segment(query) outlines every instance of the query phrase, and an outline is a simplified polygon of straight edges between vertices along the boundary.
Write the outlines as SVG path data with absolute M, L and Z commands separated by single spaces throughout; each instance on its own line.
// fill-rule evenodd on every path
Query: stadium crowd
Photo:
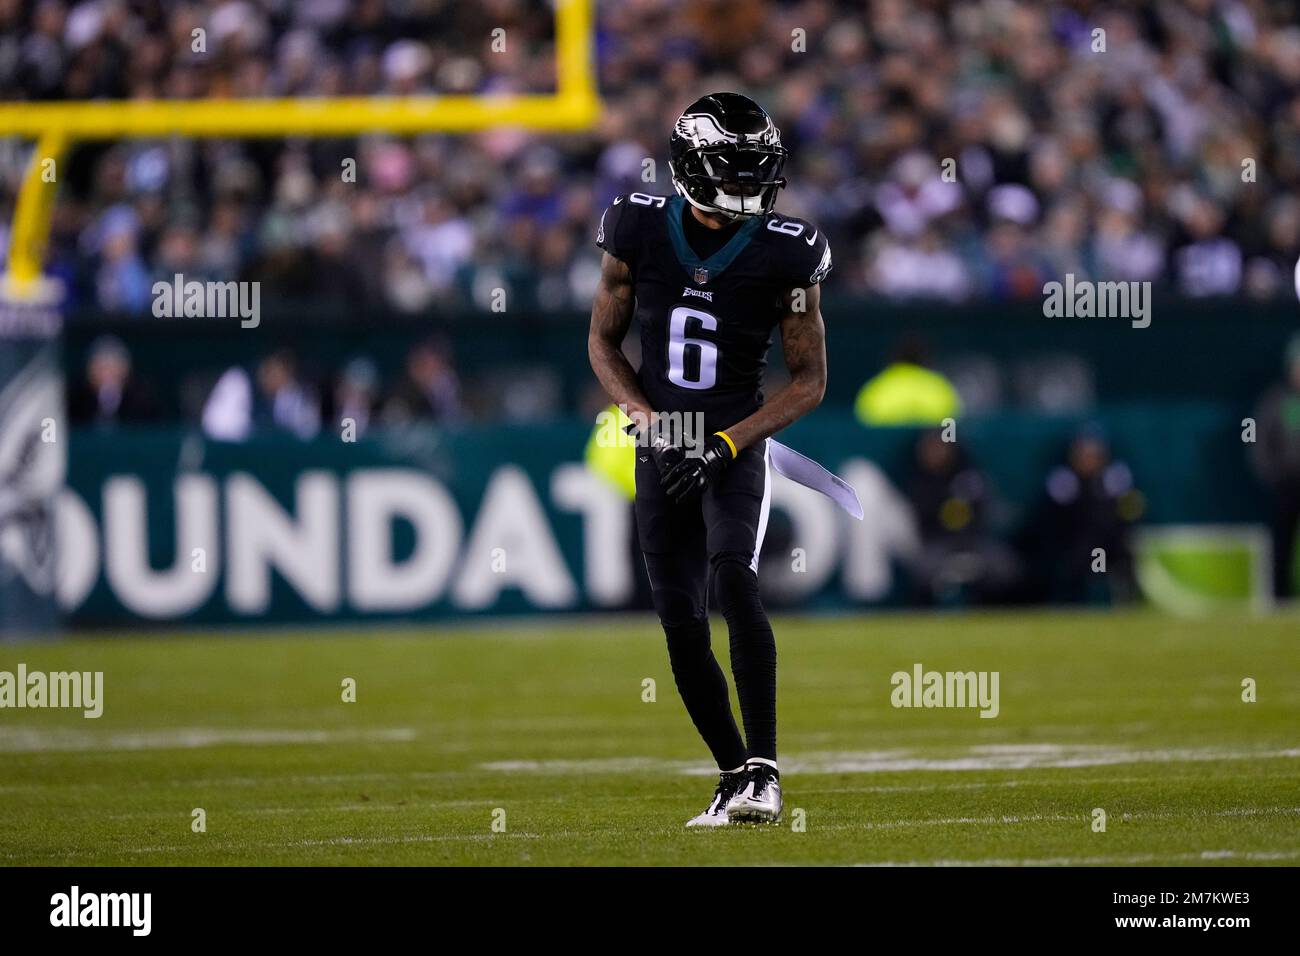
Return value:
M 599 265 L 590 232 L 602 206 L 619 191 L 669 192 L 666 135 L 679 110 L 703 89 L 741 88 L 772 108 L 792 153 L 781 210 L 815 220 L 829 234 L 837 263 L 828 288 L 837 292 L 951 300 L 1035 298 L 1053 277 L 1148 280 L 1188 296 L 1283 294 L 1300 251 L 1300 28 L 1289 0 L 1158 0 L 1148 3 L 877 0 L 623 0 L 599 4 L 597 55 L 605 115 L 591 134 L 560 136 L 516 132 L 349 140 L 147 141 L 82 145 L 70 158 L 54 224 L 50 268 L 69 282 L 72 306 L 148 315 L 152 282 L 173 277 L 261 280 L 265 302 L 328 301 L 350 308 L 420 314 L 435 308 L 486 308 L 493 289 L 505 288 L 511 306 L 558 312 L 587 308 Z M 547 92 L 555 87 L 551 5 L 527 0 L 186 0 L 0 0 L 0 100 L 303 96 L 359 94 Z M 7 229 L 29 145 L 0 140 L 0 229 Z M 346 159 L 356 159 L 356 182 L 341 174 Z

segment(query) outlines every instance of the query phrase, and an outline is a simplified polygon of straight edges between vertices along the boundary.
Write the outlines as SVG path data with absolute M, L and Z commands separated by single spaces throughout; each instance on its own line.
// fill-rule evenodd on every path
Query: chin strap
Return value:
M 703 212 L 722 216 L 731 221 L 763 215 L 762 211 L 751 213 L 738 212 L 715 206 L 706 205 L 694 200 L 674 177 L 673 183 L 676 190 L 686 202 Z

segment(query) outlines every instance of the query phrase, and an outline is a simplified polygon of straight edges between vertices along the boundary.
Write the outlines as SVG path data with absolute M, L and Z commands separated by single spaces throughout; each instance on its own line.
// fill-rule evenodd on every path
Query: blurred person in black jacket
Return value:
M 906 489 L 916 517 L 922 548 L 914 566 L 916 597 L 923 604 L 962 602 L 993 603 L 1006 601 L 1015 597 L 1021 576 L 1020 562 L 1014 551 L 990 532 L 991 488 L 986 477 L 957 442 L 945 442 L 939 429 L 923 431 L 914 448 L 914 471 Z
M 384 403 L 382 411 L 382 422 L 387 425 L 403 425 L 418 421 L 432 421 L 442 424 L 456 423 L 464 417 L 459 378 L 452 363 L 449 347 L 439 339 L 433 338 L 420 343 L 413 347 L 407 357 L 404 376 Z
M 1105 603 L 1131 599 L 1136 594 L 1130 532 L 1145 510 L 1145 501 L 1126 462 L 1114 458 L 1108 441 L 1101 427 L 1089 425 L 1076 434 L 1070 443 L 1065 462 L 1049 471 L 1045 484 L 1045 497 L 1031 526 L 1028 546 L 1039 580 L 1041 596 L 1054 602 L 1086 602 Z
M 117 336 L 105 335 L 94 340 L 89 351 L 84 377 L 71 388 L 68 395 L 68 416 L 73 424 L 107 426 L 148 422 L 157 417 L 158 409 L 150 389 L 139 381 L 133 372 L 131 355 L 125 345 Z
M 377 367 L 371 359 L 364 357 L 355 357 L 346 364 L 338 375 L 332 393 L 328 396 L 332 403 L 326 417 L 332 421 L 332 427 L 349 430 L 356 439 L 364 436 L 369 429 L 378 408 L 380 375 Z
M 1251 450 L 1252 463 L 1257 474 L 1273 493 L 1271 528 L 1273 543 L 1273 584 L 1275 597 L 1284 599 L 1290 596 L 1297 525 L 1300 521 L 1300 334 L 1291 339 L 1286 350 L 1287 379 L 1273 386 L 1261 399 L 1255 413 L 1256 439 Z

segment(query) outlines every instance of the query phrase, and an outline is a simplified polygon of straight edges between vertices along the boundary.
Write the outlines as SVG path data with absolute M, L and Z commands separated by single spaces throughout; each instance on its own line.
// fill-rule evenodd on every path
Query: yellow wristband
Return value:
M 737 458 L 738 454 L 736 446 L 731 438 L 724 431 L 719 431 L 714 433 L 725 441 L 731 452 L 733 460 Z

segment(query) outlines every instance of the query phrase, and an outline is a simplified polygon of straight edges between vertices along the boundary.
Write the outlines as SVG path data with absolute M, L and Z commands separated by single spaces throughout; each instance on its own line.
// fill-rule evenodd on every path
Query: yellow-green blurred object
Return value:
M 864 425 L 909 426 L 937 426 L 946 418 L 954 418 L 961 412 L 961 403 L 957 392 L 944 376 L 932 370 L 908 362 L 895 362 L 866 382 L 858 393 L 855 403 L 855 416 Z
M 1183 616 L 1201 616 L 1246 608 L 1260 614 L 1272 608 L 1270 541 L 1267 529 L 1257 525 L 1152 525 L 1135 531 L 1134 548 L 1136 577 L 1143 595 L 1159 608 Z
M 597 419 L 596 425 L 587 443 L 584 453 L 584 461 L 590 470 L 603 478 L 630 500 L 635 498 L 635 449 L 631 442 L 617 440 L 624 435 L 623 429 L 632 422 L 617 405 L 610 405 Z

